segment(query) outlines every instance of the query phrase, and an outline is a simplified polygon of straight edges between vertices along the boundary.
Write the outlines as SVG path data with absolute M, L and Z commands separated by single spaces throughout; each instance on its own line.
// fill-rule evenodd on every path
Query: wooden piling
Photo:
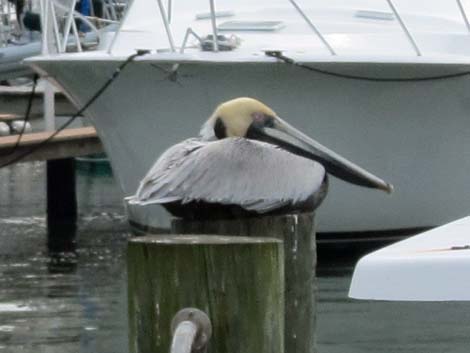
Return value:
M 212 324 L 212 336 L 208 348 L 208 353 L 283 353 L 284 306 L 283 247 L 279 240 L 270 238 L 175 235 L 166 236 L 148 236 L 135 238 L 129 241 L 128 252 L 128 280 L 130 353 L 168 353 L 171 341 L 171 322 L 175 314 L 181 309 L 189 307 L 203 310 L 209 317 Z
M 75 158 L 68 158 L 66 159 L 47 160 L 47 217 L 48 225 L 58 222 L 73 222 L 75 223 L 77 215 L 76 185 L 75 168 Z
M 286 291 L 285 296 L 285 353 L 316 353 L 315 333 L 316 317 L 316 241 L 314 225 L 314 214 L 310 213 L 299 214 L 269 216 L 231 220 L 191 221 L 180 219 L 174 219 L 172 223 L 172 234 L 212 234 L 235 235 L 278 238 L 284 242 Z

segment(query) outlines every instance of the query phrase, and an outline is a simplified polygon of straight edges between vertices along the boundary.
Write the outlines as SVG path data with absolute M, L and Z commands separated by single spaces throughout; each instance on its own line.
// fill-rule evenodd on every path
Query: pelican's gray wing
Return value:
M 164 203 L 180 201 L 184 204 L 194 201 L 238 205 L 247 210 L 262 213 L 287 205 L 305 201 L 321 187 L 325 176 L 325 170 L 319 163 L 297 156 L 270 144 L 242 138 L 228 138 L 207 143 L 196 140 L 188 140 L 169 149 L 156 163 L 142 181 L 132 202 L 140 204 Z
M 174 171 L 179 170 L 181 165 L 191 153 L 207 144 L 207 143 L 195 138 L 191 138 L 184 141 L 171 147 L 162 154 L 141 181 L 135 195 L 127 198 L 131 203 L 147 204 L 154 203 L 162 203 L 180 200 L 180 198 L 176 196 L 168 196 L 165 198 L 160 197 L 158 201 L 154 199 L 154 194 L 157 188 L 162 188 L 166 185 L 168 185 Z

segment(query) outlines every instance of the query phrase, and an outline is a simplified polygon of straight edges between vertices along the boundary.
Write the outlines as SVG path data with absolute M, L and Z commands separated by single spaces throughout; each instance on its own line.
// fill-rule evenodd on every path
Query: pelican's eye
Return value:
M 273 128 L 275 124 L 274 121 L 275 123 L 275 118 L 272 116 L 268 116 L 270 115 L 266 116 L 266 121 L 265 119 L 264 127 Z
M 254 112 L 252 115 L 253 121 L 252 125 L 259 128 L 266 127 L 272 128 L 274 125 L 274 117 L 260 112 Z

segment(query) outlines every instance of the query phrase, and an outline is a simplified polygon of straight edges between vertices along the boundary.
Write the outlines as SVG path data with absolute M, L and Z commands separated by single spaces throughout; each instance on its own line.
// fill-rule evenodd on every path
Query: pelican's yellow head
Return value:
M 224 102 L 217 107 L 210 119 L 211 120 L 215 135 L 219 139 L 227 137 L 248 137 L 248 131 L 253 124 L 263 124 L 268 120 L 275 119 L 276 113 L 270 108 L 261 102 L 255 99 L 246 97 L 241 97 Z

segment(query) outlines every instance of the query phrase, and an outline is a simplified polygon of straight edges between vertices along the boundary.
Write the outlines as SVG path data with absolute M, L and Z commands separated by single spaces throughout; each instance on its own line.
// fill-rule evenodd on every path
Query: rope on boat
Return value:
M 58 134 L 65 129 L 78 117 L 96 101 L 106 90 L 119 76 L 127 65 L 132 62 L 136 58 L 144 55 L 150 52 L 147 50 L 139 50 L 134 54 L 130 55 L 124 62 L 115 69 L 112 75 L 96 92 L 72 117 L 55 131 L 47 138 L 38 144 L 15 157 L 0 166 L 0 168 L 6 167 L 11 165 L 20 161 L 27 156 L 30 155 L 46 145 Z M 15 146 L 16 147 L 20 144 L 21 135 L 18 142 Z
M 424 77 L 404 78 L 382 78 L 362 76 L 356 75 L 344 74 L 325 70 L 318 68 L 298 62 L 291 58 L 283 55 L 281 51 L 266 51 L 264 55 L 278 59 L 284 62 L 284 63 L 299 67 L 310 71 L 325 75 L 346 79 L 358 80 L 376 82 L 415 82 L 450 79 L 461 77 L 465 76 L 470 75 L 470 71 L 466 71 L 462 72 L 444 75 Z

